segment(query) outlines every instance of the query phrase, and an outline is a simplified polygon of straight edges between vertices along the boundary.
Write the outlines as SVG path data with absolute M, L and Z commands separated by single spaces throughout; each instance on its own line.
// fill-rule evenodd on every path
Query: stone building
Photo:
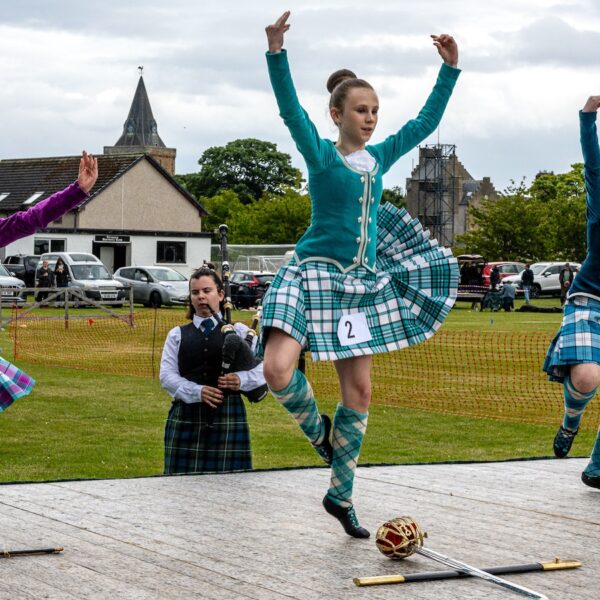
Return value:
M 419 147 L 419 161 L 406 182 L 406 204 L 408 212 L 419 219 L 423 226 L 431 230 L 433 236 L 444 246 L 452 246 L 456 236 L 469 231 L 473 226 L 470 209 L 479 205 L 483 199 L 495 199 L 498 195 L 489 177 L 484 177 L 480 180 L 475 179 L 457 158 L 455 145 L 437 145 Z

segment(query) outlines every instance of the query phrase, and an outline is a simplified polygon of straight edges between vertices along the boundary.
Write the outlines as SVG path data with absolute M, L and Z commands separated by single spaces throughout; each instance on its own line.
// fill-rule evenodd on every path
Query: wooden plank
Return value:
M 506 598 L 506 591 L 484 582 L 469 580 L 433 582 L 366 591 L 353 585 L 352 577 L 432 570 L 437 566 L 421 555 L 401 562 L 389 561 L 377 551 L 372 540 L 353 540 L 344 535 L 338 523 L 323 511 L 320 501 L 328 485 L 329 475 L 327 468 L 240 474 L 0 486 L 0 529 L 4 543 L 24 542 L 29 534 L 37 541 L 63 544 L 67 550 L 59 563 L 42 556 L 33 571 L 38 586 L 70 586 L 80 578 L 86 598 L 114 597 L 303 599 L 342 598 Z M 581 459 L 464 465 L 430 465 L 360 468 L 355 487 L 355 501 L 360 519 L 374 534 L 377 526 L 389 518 L 408 513 L 417 518 L 429 532 L 428 547 L 475 565 L 550 560 L 556 555 L 584 561 L 582 570 L 552 574 L 533 573 L 514 576 L 514 581 L 547 594 L 550 598 L 589 599 L 589 575 L 600 570 L 600 560 L 588 550 L 596 544 L 600 526 L 598 494 L 579 483 L 579 474 L 587 462 Z M 27 563 L 13 560 L 1 592 L 15 595 L 27 574 Z M 24 588 L 35 598 L 35 589 Z

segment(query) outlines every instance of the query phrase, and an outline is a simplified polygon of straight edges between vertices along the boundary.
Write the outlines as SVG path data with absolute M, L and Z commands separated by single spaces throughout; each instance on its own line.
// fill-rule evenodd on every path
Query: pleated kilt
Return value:
M 7 409 L 14 401 L 30 393 L 35 384 L 35 380 L 14 365 L 0 356 L 0 413 Z
M 561 328 L 550 344 L 545 360 L 543 368 L 552 381 L 563 382 L 571 365 L 586 363 L 593 363 L 600 364 L 600 301 L 584 296 L 576 296 L 565 303 Z
M 206 427 L 206 417 L 211 408 L 201 403 L 187 404 L 179 400 L 173 400 L 166 423 L 165 433 L 164 474 L 212 473 L 252 470 L 252 461 L 249 430 L 245 408 L 241 396 L 231 393 L 217 410 L 212 428 Z
M 458 283 L 458 268 L 456 260 L 449 249 L 439 247 L 437 241 L 430 238 L 417 219 L 412 219 L 406 211 L 386 203 L 380 206 L 378 215 L 377 252 L 376 273 L 361 266 L 345 274 L 332 264 L 322 261 L 311 261 L 298 265 L 293 261 L 279 270 L 264 298 L 261 320 L 261 344 L 258 353 L 262 353 L 269 328 L 274 327 L 283 330 L 311 352 L 311 360 L 334 360 L 397 350 L 427 340 L 439 328 L 455 302 Z M 342 318 L 353 313 L 365 313 L 371 340 L 351 345 L 342 345 L 338 337 L 338 324 Z

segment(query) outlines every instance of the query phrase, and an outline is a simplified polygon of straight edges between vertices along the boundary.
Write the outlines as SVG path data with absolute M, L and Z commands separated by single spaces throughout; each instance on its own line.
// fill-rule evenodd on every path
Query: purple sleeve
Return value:
M 70 186 L 40 202 L 26 211 L 21 211 L 0 220 L 0 248 L 18 239 L 28 236 L 45 227 L 51 222 L 57 219 L 86 199 L 88 195 L 80 189 L 78 183 L 74 182 Z

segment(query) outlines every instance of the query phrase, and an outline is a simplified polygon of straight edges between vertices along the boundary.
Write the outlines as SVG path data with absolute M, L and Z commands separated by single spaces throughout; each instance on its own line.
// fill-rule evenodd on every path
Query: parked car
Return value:
M 541 262 L 530 265 L 534 275 L 534 281 L 530 294 L 533 298 L 538 297 L 543 294 L 550 295 L 560 295 L 560 286 L 559 275 L 561 270 L 567 261 Z M 516 286 L 516 290 L 517 294 L 523 294 L 521 283 L 522 270 L 519 274 L 507 277 L 503 280 L 511 283 Z M 582 266 L 578 263 L 569 261 L 572 268 L 577 271 Z
M 3 263 L 7 270 L 15 276 L 24 282 L 26 287 L 31 288 L 35 287 L 35 275 L 37 266 L 39 259 L 39 255 L 26 255 L 21 254 L 8 256 L 4 259 Z
M 3 305 L 23 304 L 26 300 L 26 295 L 24 291 L 19 291 L 26 287 L 24 282 L 16 277 L 11 275 L 4 265 L 0 265 L 0 300 Z M 6 288 L 19 288 L 10 290 Z
M 253 271 L 236 271 L 230 276 L 231 298 L 235 307 L 241 309 L 254 307 L 263 296 L 275 275 L 274 273 Z
M 113 278 L 104 264 L 93 254 L 78 252 L 52 252 L 42 254 L 38 263 L 38 269 L 44 260 L 48 261 L 50 269 L 54 269 L 58 258 L 62 259 L 68 271 L 70 282 L 69 287 L 81 290 L 86 297 L 96 301 L 110 301 L 111 305 L 119 306 L 118 301 L 122 303 L 127 300 L 127 293 L 122 283 Z M 79 304 L 76 298 L 73 303 Z
M 114 276 L 116 280 L 133 289 L 133 300 L 138 303 L 157 308 L 163 305 L 182 305 L 186 303 L 189 293 L 189 282 L 187 278 L 177 271 L 168 267 L 146 266 L 129 266 L 118 269 Z
M 524 270 L 525 264 L 521 262 L 501 261 L 493 261 L 485 264 L 482 271 L 482 276 L 483 284 L 487 287 L 491 287 L 490 276 L 492 270 L 494 266 L 498 266 L 500 281 L 507 277 L 517 274 Z

